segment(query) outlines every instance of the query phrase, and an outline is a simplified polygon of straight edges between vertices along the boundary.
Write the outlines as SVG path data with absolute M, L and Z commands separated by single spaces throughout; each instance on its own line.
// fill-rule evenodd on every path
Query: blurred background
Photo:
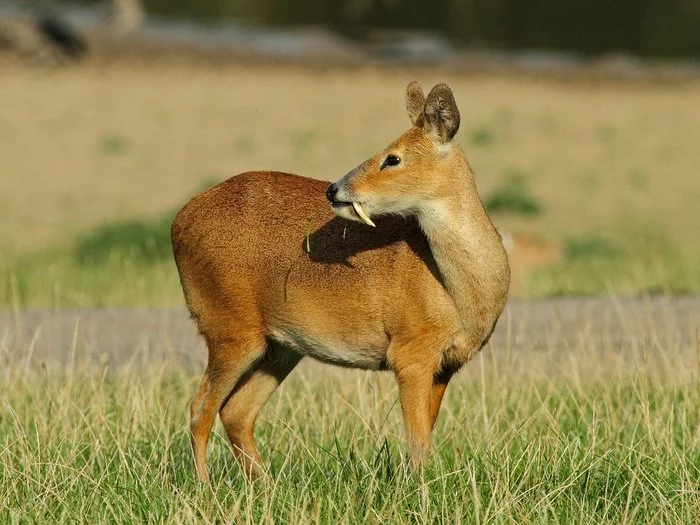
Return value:
M 515 297 L 657 293 L 699 293 L 700 284 L 700 3 L 696 0 L 532 0 L 329 0 L 276 1 L 272 0 L 114 0 L 110 2 L 2 1 L 0 12 L 0 305 L 75 307 L 118 305 L 180 305 L 182 300 L 170 253 L 169 224 L 176 210 L 194 193 L 245 170 L 272 169 L 333 181 L 393 140 L 408 127 L 403 98 L 407 82 L 418 79 L 426 90 L 443 80 L 452 86 L 463 116 L 459 138 L 475 171 L 480 193 L 496 225 L 505 231 L 514 273 Z

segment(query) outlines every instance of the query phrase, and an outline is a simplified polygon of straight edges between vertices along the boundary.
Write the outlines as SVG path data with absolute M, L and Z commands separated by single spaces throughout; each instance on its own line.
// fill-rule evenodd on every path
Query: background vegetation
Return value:
M 589 55 L 621 51 L 646 56 L 697 57 L 700 53 L 700 37 L 696 28 L 700 25 L 700 8 L 695 0 L 620 0 L 613 2 L 598 0 L 468 0 L 434 0 L 430 2 L 419 0 L 299 0 L 293 3 L 270 0 L 147 0 L 145 4 L 151 13 L 180 18 L 198 18 L 214 21 L 229 18 L 270 26 L 326 26 L 353 38 L 372 39 L 378 30 L 431 30 L 459 45 L 481 48 L 502 48 L 511 50 L 542 49 L 577 52 Z
M 166 63 L 117 62 L 52 72 L 52 76 L 7 64 L 6 106 L 0 117 L 0 153 L 7 173 L 0 201 L 0 304 L 25 306 L 182 305 L 182 299 L 170 254 L 168 228 L 174 213 L 193 194 L 236 173 L 253 169 L 278 169 L 333 181 L 400 134 L 409 125 L 402 102 L 405 83 L 416 74 L 373 71 L 311 73 L 293 69 L 247 68 L 230 64 L 215 69 L 176 58 Z M 458 76 L 449 79 L 462 110 L 461 142 L 474 169 L 479 190 L 497 225 L 505 231 L 529 234 L 559 247 L 558 255 L 530 267 L 517 294 L 524 297 L 624 294 L 650 292 L 697 293 L 700 289 L 700 215 L 695 212 L 700 194 L 696 137 L 700 106 L 696 82 L 651 84 L 631 81 L 617 84 Z M 428 70 L 417 75 L 426 87 L 446 76 Z

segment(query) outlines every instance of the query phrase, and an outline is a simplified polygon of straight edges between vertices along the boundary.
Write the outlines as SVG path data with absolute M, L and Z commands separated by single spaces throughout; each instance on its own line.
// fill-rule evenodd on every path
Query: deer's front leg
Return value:
M 420 468 L 427 457 L 430 449 L 431 434 L 433 426 L 434 394 L 433 376 L 434 372 L 431 368 L 424 365 L 415 364 L 395 369 L 395 373 L 399 388 L 399 395 L 408 441 L 412 464 L 414 468 Z

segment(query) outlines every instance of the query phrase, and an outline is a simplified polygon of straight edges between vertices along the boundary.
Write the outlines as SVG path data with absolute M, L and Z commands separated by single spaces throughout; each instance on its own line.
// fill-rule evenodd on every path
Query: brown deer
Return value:
M 262 463 L 253 439 L 254 424 L 263 405 L 304 355 L 332 364 L 371 370 L 390 370 L 395 374 L 413 464 L 419 467 L 429 450 L 430 438 L 445 390 L 453 374 L 486 344 L 506 303 L 509 285 L 509 266 L 502 241 L 483 208 L 467 158 L 454 140 L 461 119 L 450 87 L 436 84 L 426 99 L 417 82 L 411 82 L 407 88 L 406 105 L 413 126 L 390 145 L 333 184 L 278 172 L 254 172 L 237 175 L 193 198 L 177 215 L 172 226 L 172 246 L 187 304 L 208 346 L 208 364 L 201 384 L 191 403 L 191 435 L 197 478 L 207 481 L 206 447 L 217 411 L 243 469 L 251 479 L 262 474 Z

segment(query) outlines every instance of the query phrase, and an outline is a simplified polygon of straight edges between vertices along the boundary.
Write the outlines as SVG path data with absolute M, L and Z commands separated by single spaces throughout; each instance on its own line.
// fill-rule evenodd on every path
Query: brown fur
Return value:
M 461 150 L 451 142 L 459 124 L 459 114 L 448 86 L 437 85 L 423 104 L 420 88 L 412 82 L 407 93 L 407 108 L 414 126 L 390 146 L 334 184 L 338 198 L 332 210 L 324 195 L 327 183 L 277 172 L 257 172 L 241 174 L 193 198 L 176 216 L 172 229 L 173 249 L 187 303 L 209 348 L 209 360 L 203 381 L 191 404 L 192 441 L 198 478 L 206 480 L 206 445 L 217 411 L 244 470 L 252 477 L 261 474 L 261 461 L 252 439 L 255 419 L 263 404 L 304 355 L 333 364 L 375 370 L 392 369 L 399 385 L 400 399 L 414 463 L 419 465 L 426 454 L 443 395 L 452 375 L 487 341 L 504 306 L 508 291 L 509 271 L 504 248 L 477 195 L 471 171 Z M 376 229 L 361 224 L 349 201 L 359 202 L 376 220 Z M 379 169 L 389 152 L 401 156 L 401 164 Z

